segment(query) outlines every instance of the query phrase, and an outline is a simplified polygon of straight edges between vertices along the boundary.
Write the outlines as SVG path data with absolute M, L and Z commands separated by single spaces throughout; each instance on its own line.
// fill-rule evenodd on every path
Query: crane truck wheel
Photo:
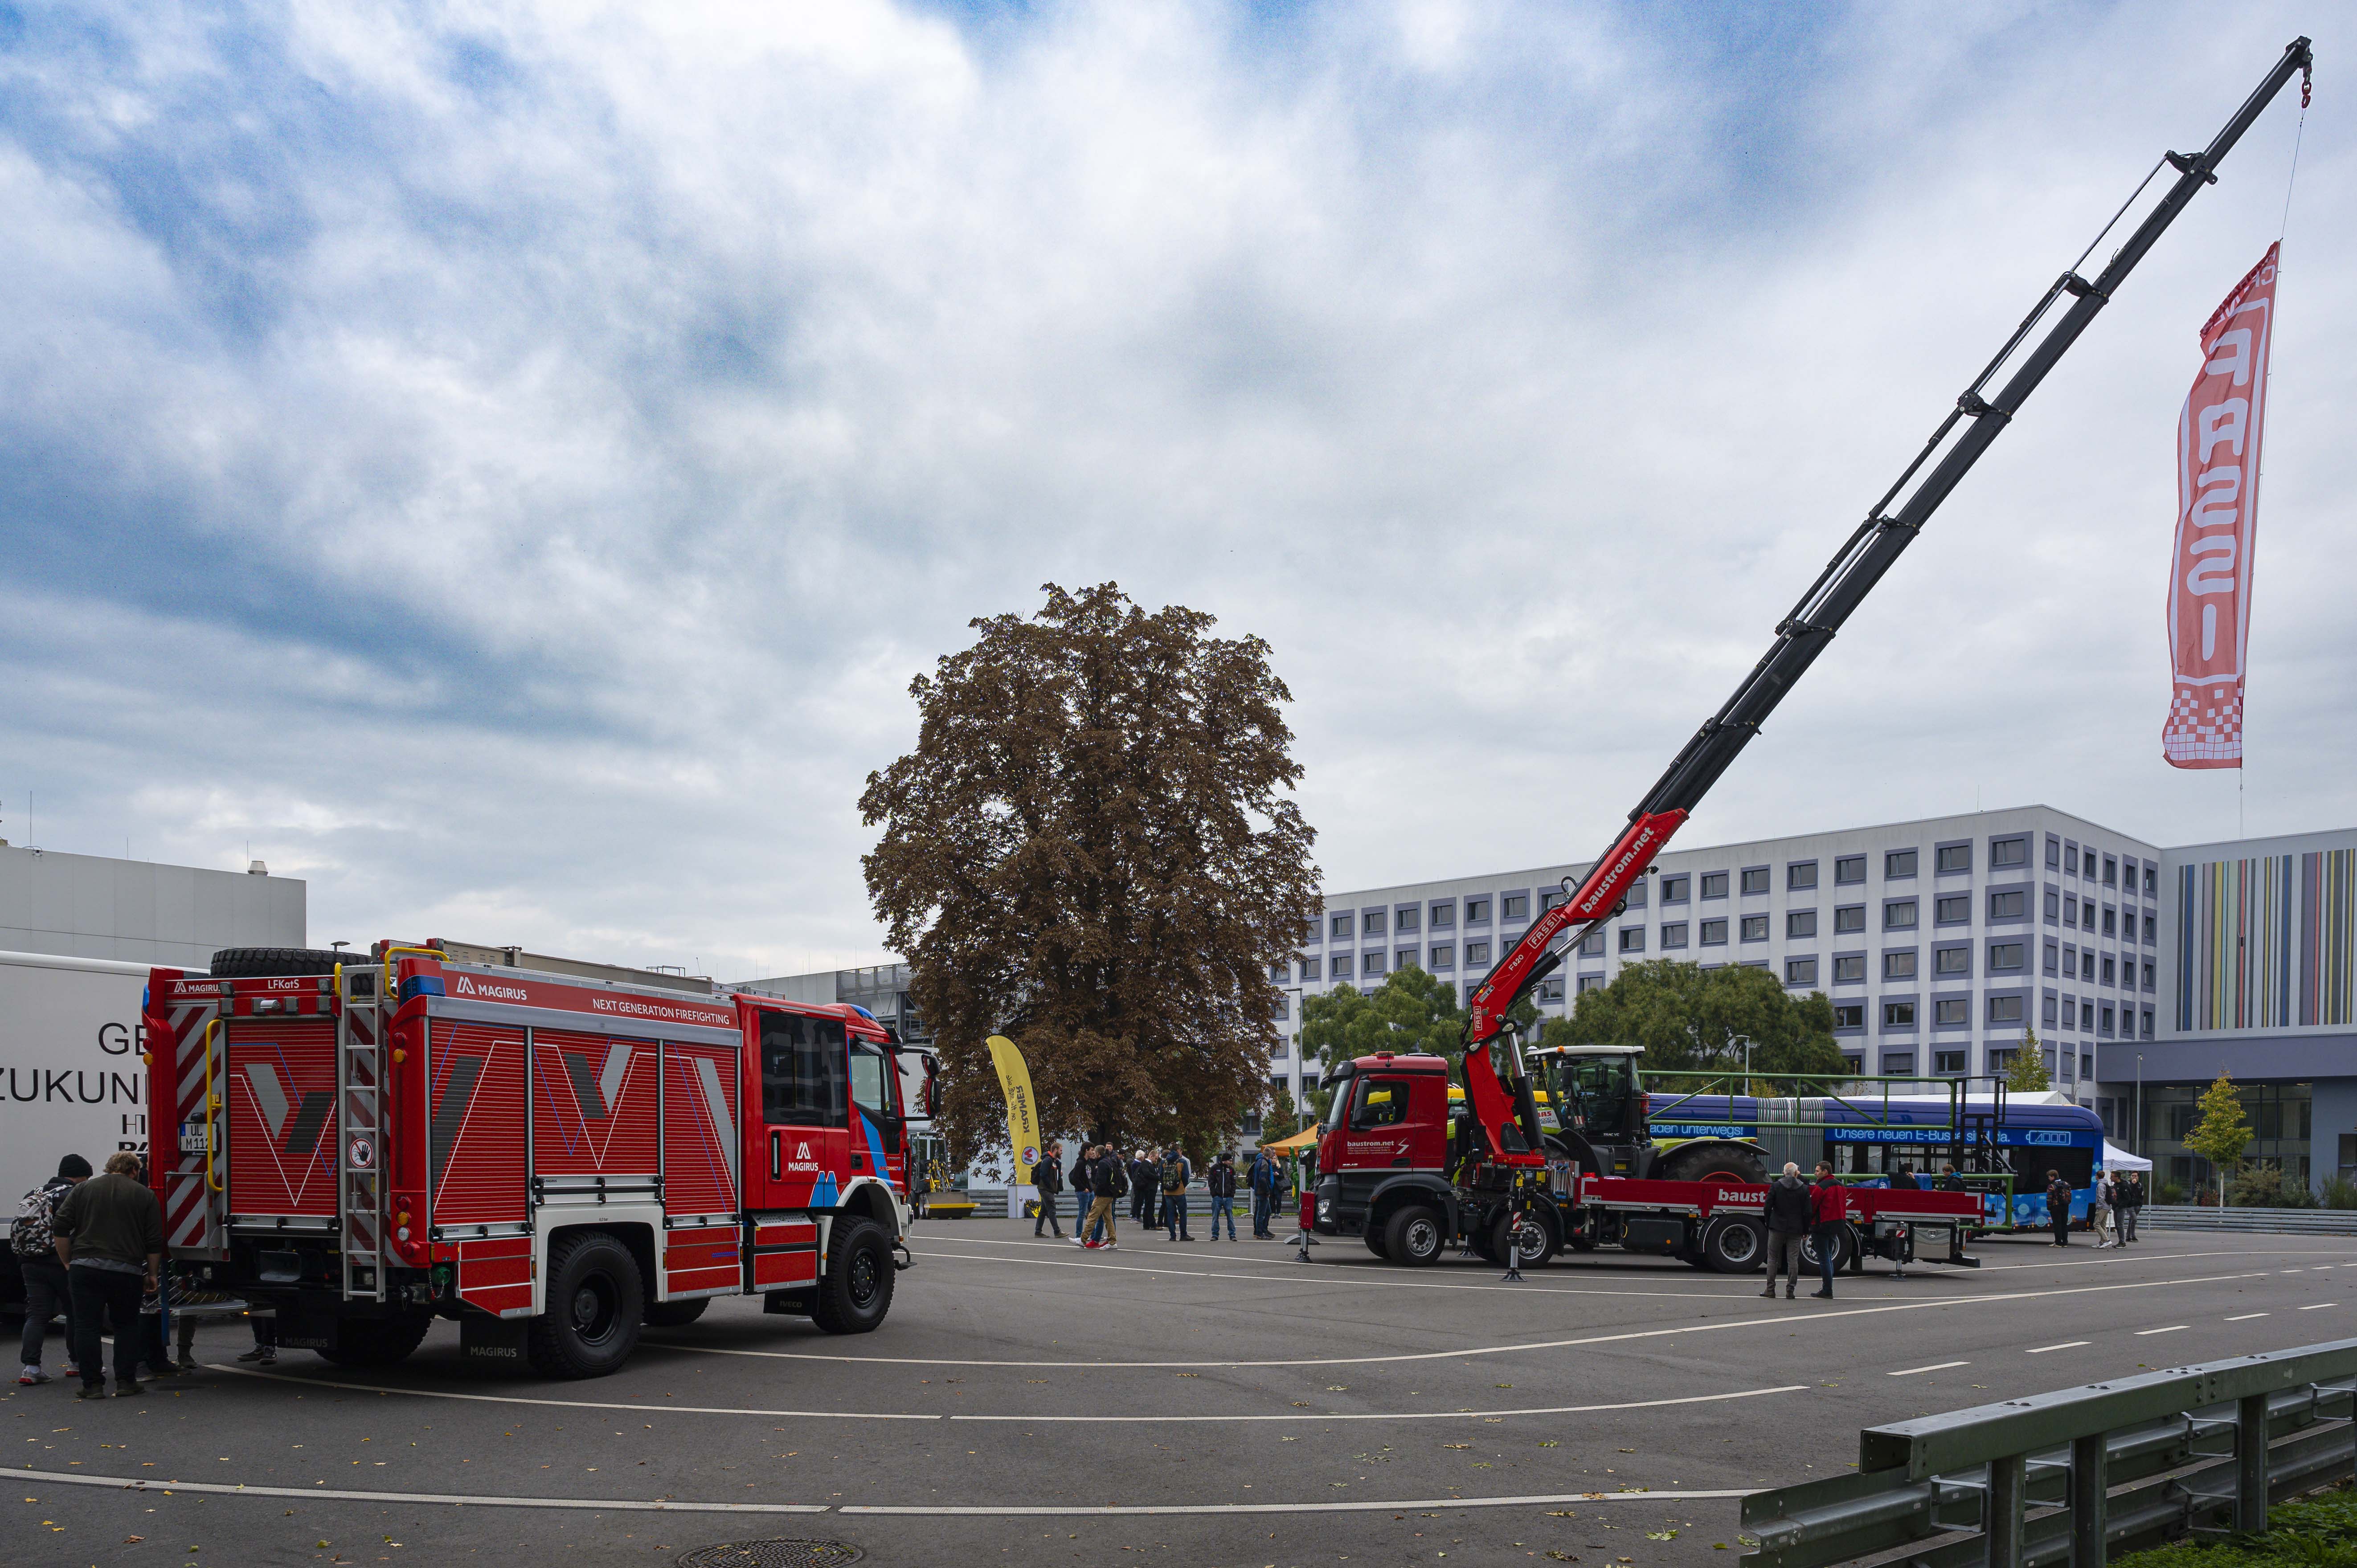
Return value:
M 709 1298 L 696 1298 L 688 1300 L 648 1304 L 645 1308 L 643 1321 L 647 1326 L 670 1328 L 688 1326 L 698 1320 L 710 1305 Z
M 1370 1251 L 1380 1258 L 1389 1258 L 1383 1230 L 1379 1228 L 1368 1231 L 1363 1239 Z
M 1519 1234 L 1520 1264 L 1538 1267 L 1551 1261 L 1559 1246 L 1556 1228 L 1552 1219 L 1540 1210 L 1533 1209 L 1524 1213 Z M 1507 1261 L 1512 1232 L 1512 1215 L 1501 1212 L 1487 1232 L 1487 1259 L 1501 1264 Z
M 884 1321 L 891 1303 L 895 1278 L 889 1235 L 878 1223 L 863 1218 L 837 1223 L 832 1230 L 825 1272 L 813 1291 L 812 1317 L 821 1329 L 833 1334 L 869 1333 Z
M 320 1350 L 317 1353 L 336 1365 L 350 1367 L 382 1367 L 398 1363 L 415 1350 L 431 1326 L 433 1317 L 421 1314 L 385 1318 L 346 1318 L 337 1325 L 335 1348 Z
M 1765 1233 L 1758 1222 L 1742 1216 L 1715 1216 L 1705 1230 L 1701 1241 L 1702 1262 L 1706 1268 L 1721 1273 L 1745 1273 L 1758 1271 L 1766 1254 Z
M 1423 1204 L 1407 1204 L 1394 1212 L 1384 1228 L 1385 1255 L 1393 1261 L 1414 1266 L 1426 1266 L 1438 1260 L 1446 1245 L 1446 1230 L 1437 1210 Z
M 534 1370 L 546 1377 L 576 1380 L 608 1375 L 619 1369 L 636 1347 L 645 1308 L 643 1284 L 636 1261 L 622 1243 L 608 1234 L 591 1231 L 562 1236 L 551 1251 L 545 1313 L 529 1321 L 526 1341 L 527 1358 Z
M 1856 1245 L 1849 1229 L 1846 1224 L 1835 1228 L 1832 1230 L 1833 1264 L 1835 1272 L 1840 1273 L 1850 1264 Z M 1822 1269 L 1821 1250 L 1816 1232 L 1813 1229 L 1803 1240 L 1803 1250 L 1805 1265 L 1813 1271 Z

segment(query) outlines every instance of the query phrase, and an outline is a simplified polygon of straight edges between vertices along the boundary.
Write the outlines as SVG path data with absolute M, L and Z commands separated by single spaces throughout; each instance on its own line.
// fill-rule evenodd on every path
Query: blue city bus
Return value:
M 1753 1141 L 1769 1155 L 1771 1171 L 1789 1159 L 1809 1172 L 1818 1160 L 1829 1161 L 1845 1178 L 1865 1185 L 1887 1185 L 1887 1173 L 1903 1164 L 1928 1185 L 1950 1160 L 1983 1197 L 1991 1230 L 2036 1228 L 2050 1224 L 2045 1191 L 2050 1170 L 2058 1172 L 2073 1190 L 2072 1218 L 2085 1220 L 2105 1140 L 2097 1113 L 2074 1104 L 2040 1102 L 2021 1097 L 1855 1095 L 1846 1099 L 1661 1094 L 1649 1129 L 1657 1143 L 1700 1137 L 1730 1137 Z

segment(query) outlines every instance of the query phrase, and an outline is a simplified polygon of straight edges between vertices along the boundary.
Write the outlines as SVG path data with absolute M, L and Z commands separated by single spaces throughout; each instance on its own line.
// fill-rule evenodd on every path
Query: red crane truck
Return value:
M 434 940 L 378 943 L 364 958 L 298 950 L 225 950 L 205 973 L 153 970 L 144 1007 L 151 1100 L 158 1130 L 149 1155 L 172 1261 L 212 1288 L 233 1290 L 277 1317 L 277 1341 L 349 1365 L 387 1365 L 414 1351 L 436 1316 L 457 1320 L 464 1352 L 566 1379 L 606 1375 L 628 1359 L 644 1325 L 690 1324 L 716 1295 L 761 1294 L 768 1311 L 806 1316 L 834 1333 L 870 1332 L 887 1316 L 909 1230 L 907 1120 L 897 1058 L 886 1030 L 859 1009 L 725 992 L 705 982 Z
M 1334 1098 L 1318 1146 L 1317 1187 L 1303 1194 L 1304 1230 L 1361 1237 L 1397 1262 L 1429 1262 L 1454 1240 L 1490 1252 L 1545 1256 L 1557 1241 L 1603 1235 L 1606 1223 L 1626 1244 L 1722 1262 L 1712 1245 L 1741 1246 L 1750 1232 L 1721 1209 L 1750 1211 L 1763 1197 L 1759 1155 L 1744 1144 L 1707 1140 L 1658 1150 L 1645 1130 L 1641 1094 L 1630 1072 L 1617 1127 L 1543 1124 L 1527 1056 L 1509 1011 L 1577 945 L 1623 908 L 1628 893 L 1787 693 L 2196 193 L 2216 180 L 2216 166 L 2291 78 L 2311 69 L 2310 39 L 2295 40 L 2204 150 L 2164 156 L 2178 177 L 2093 281 L 2077 271 L 2135 199 L 2052 285 L 1778 627 L 1769 651 L 1679 754 L 1580 882 L 1536 919 L 1471 997 L 1462 1069 L 1466 1117 L 1452 1134 L 1443 1058 L 1361 1057 L 1329 1074 Z M 1853 1234 L 1899 1256 L 1909 1243 L 1903 1221 L 1864 1212 L 1889 1200 L 1852 1192 Z M 1977 1201 L 1966 1194 L 1903 1195 L 1941 1212 L 1961 1198 L 1977 1219 Z M 2028 346 L 2041 319 L 2066 296 L 2072 301 L 2034 346 Z

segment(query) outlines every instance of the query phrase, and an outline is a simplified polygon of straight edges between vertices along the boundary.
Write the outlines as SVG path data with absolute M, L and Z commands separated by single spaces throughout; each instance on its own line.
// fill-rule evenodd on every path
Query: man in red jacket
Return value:
M 1817 1252 L 1823 1284 L 1813 1299 L 1833 1299 L 1833 1285 L 1843 1226 L 1846 1216 L 1846 1196 L 1845 1188 L 1836 1181 L 1832 1165 L 1821 1160 L 1816 1166 L 1816 1181 L 1810 1193 L 1813 1220 L 1812 1238 Z

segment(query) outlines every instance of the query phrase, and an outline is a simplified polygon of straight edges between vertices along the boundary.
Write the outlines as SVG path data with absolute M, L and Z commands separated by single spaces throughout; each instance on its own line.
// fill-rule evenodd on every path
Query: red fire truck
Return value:
M 144 1009 L 156 1136 L 150 1155 L 173 1262 L 277 1315 L 277 1340 L 347 1365 L 385 1365 L 411 1353 L 437 1316 L 457 1320 L 465 1353 L 570 1379 L 611 1373 L 635 1348 L 642 1325 L 685 1326 L 716 1295 L 761 1294 L 768 1311 L 807 1316 L 830 1333 L 866 1333 L 884 1321 L 907 1253 L 908 1122 L 896 1052 L 887 1031 L 859 1009 L 729 993 L 704 981 L 436 940 L 379 943 L 362 959 L 297 950 L 225 950 L 204 974 L 155 969 Z

